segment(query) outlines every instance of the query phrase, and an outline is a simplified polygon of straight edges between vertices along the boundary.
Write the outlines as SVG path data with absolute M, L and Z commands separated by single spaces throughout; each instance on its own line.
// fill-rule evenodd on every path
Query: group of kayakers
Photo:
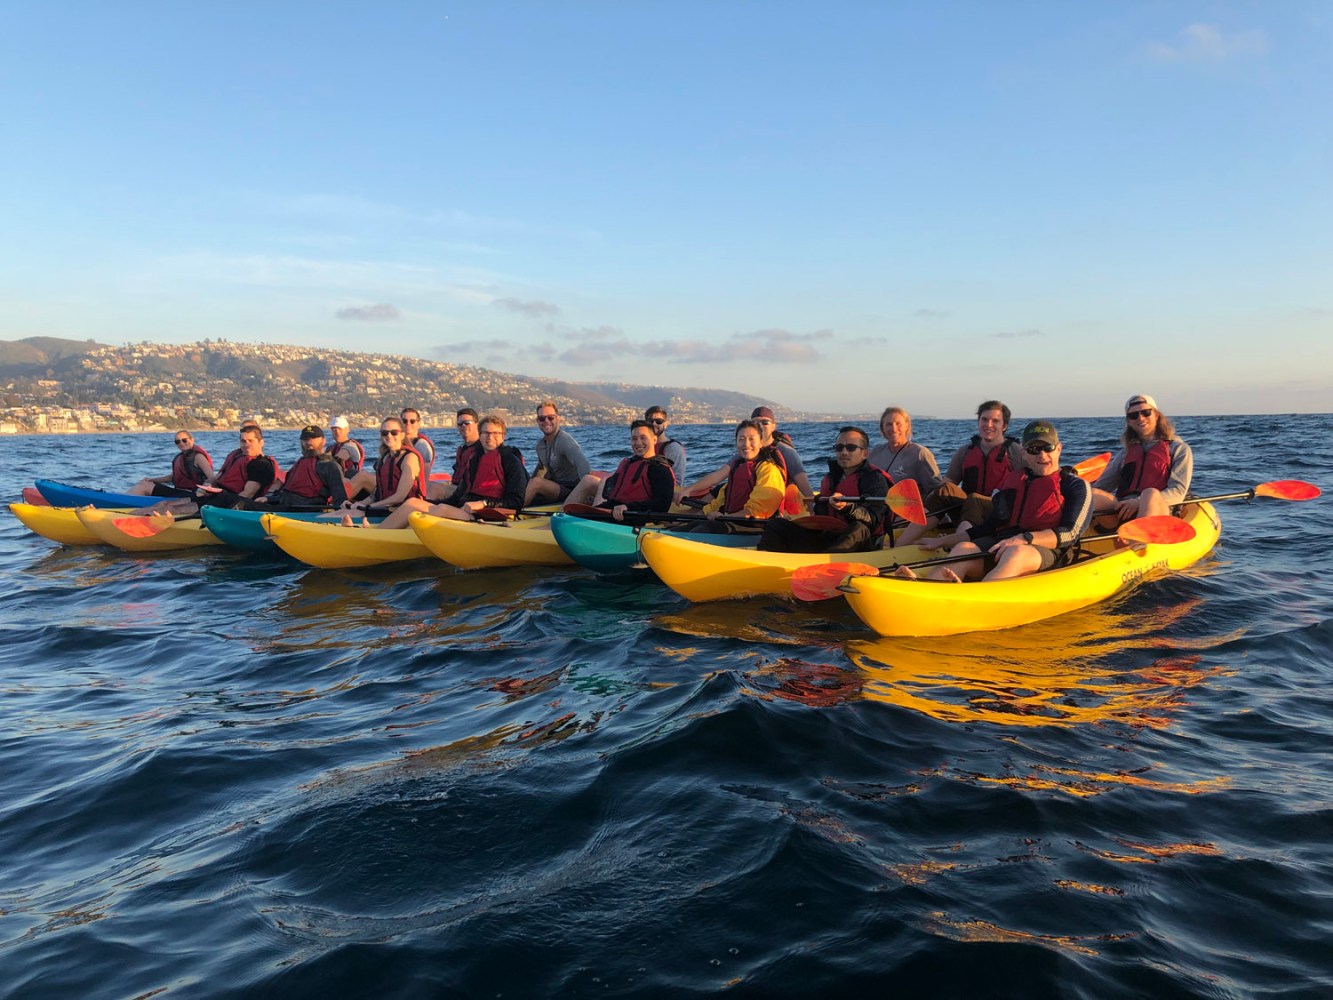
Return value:
M 704 517 L 681 527 L 700 532 L 758 533 L 759 548 L 795 552 L 858 552 L 881 547 L 894 531 L 888 489 L 909 479 L 916 483 L 929 516 L 925 524 L 899 525 L 895 543 L 976 555 L 977 559 L 937 568 L 932 577 L 951 580 L 1018 576 L 1068 562 L 1096 514 L 1112 525 L 1132 517 L 1164 515 L 1185 499 L 1192 474 L 1192 453 L 1150 395 L 1135 395 L 1126 402 L 1122 447 L 1091 485 L 1063 464 L 1058 429 L 1048 420 L 1031 421 L 1018 436 L 1008 434 L 1012 410 L 996 399 L 978 405 L 976 434 L 958 448 L 942 474 L 930 450 L 912 441 L 911 416 L 905 409 L 890 405 L 879 418 L 882 442 L 874 447 L 862 427 L 839 427 L 827 473 L 813 492 L 803 462 L 770 407 L 760 406 L 734 427 L 734 457 L 687 486 L 685 445 L 669 436 L 670 416 L 664 407 L 652 406 L 629 426 L 629 454 L 610 475 L 595 474 L 577 441 L 564 429 L 556 402 L 544 399 L 536 408 L 536 470 L 529 475 L 521 452 L 506 443 L 507 421 L 464 406 L 455 414 L 459 437 L 448 482 L 431 480 L 439 456 L 433 441 L 421 431 L 421 414 L 411 407 L 381 421 L 378 455 L 371 462 L 343 416 L 330 420 L 331 441 L 313 424 L 300 431 L 301 456 L 286 473 L 263 449 L 263 430 L 252 421 L 240 426 L 238 446 L 217 468 L 187 430 L 175 434 L 176 453 L 169 475 L 140 481 L 130 492 L 164 498 L 154 509 L 186 514 L 205 504 L 262 509 L 342 508 L 345 524 L 376 515 L 381 528 L 404 527 L 413 511 L 469 520 L 485 507 L 514 510 L 540 503 L 600 507 L 616 520 L 670 512 L 692 502 Z

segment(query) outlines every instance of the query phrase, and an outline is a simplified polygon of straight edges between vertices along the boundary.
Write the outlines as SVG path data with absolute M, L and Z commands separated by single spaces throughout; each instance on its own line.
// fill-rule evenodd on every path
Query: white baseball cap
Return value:
M 330 427 L 334 428 L 349 429 L 349 423 L 345 416 L 335 416 L 330 422 Z

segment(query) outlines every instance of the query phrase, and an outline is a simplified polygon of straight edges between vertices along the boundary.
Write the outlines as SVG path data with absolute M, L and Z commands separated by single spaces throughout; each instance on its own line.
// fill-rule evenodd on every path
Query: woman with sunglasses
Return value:
M 1060 467 L 1061 446 L 1056 428 L 1046 420 L 1029 422 L 1022 435 L 1023 470 L 1010 472 L 993 496 L 990 516 L 976 526 L 962 520 L 957 531 L 947 536 L 923 539 L 917 544 L 924 549 L 951 547 L 950 555 L 977 554 L 978 558 L 950 566 L 937 567 L 930 579 L 958 582 L 983 576 L 987 581 L 1023 576 L 1071 561 L 1077 540 L 1089 526 L 1092 514 L 1092 488 L 1071 471 Z M 912 570 L 900 566 L 897 576 L 916 578 Z
M 159 477 L 144 478 L 127 491 L 130 495 L 182 498 L 192 497 L 196 488 L 206 482 L 213 473 L 211 458 L 206 450 L 196 445 L 193 436 L 189 431 L 181 430 L 174 435 L 174 442 L 178 450 L 172 461 L 170 474 Z
M 1193 461 L 1191 448 L 1176 435 L 1172 421 L 1158 409 L 1153 397 L 1138 393 L 1125 403 L 1125 429 L 1121 438 L 1123 447 L 1094 483 L 1094 502 L 1097 513 L 1114 512 L 1116 524 L 1139 517 L 1168 515 L 1172 506 L 1181 503 L 1187 495 L 1192 477 Z
M 769 518 L 757 547 L 766 550 L 788 552 L 856 552 L 873 550 L 881 547 L 885 530 L 887 504 L 880 502 L 864 503 L 839 499 L 843 497 L 885 497 L 891 482 L 886 474 L 868 460 L 869 438 L 865 431 L 855 426 L 840 427 L 834 447 L 835 457 L 829 463 L 829 471 L 820 484 L 820 499 L 814 504 L 814 513 L 835 516 L 844 521 L 846 526 L 840 531 L 813 531 L 782 518 Z
M 424 498 L 427 484 L 424 463 L 419 453 L 409 444 L 401 418 L 389 417 L 382 421 L 380 429 L 381 444 L 374 471 L 375 485 L 371 500 L 349 504 L 350 508 L 370 512 L 382 512 L 397 508 L 408 500 Z M 344 524 L 351 524 L 351 514 L 344 516 Z

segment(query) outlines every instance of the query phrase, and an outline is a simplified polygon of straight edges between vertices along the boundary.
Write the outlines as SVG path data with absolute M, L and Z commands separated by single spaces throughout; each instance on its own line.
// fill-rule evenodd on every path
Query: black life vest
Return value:
M 1171 468 L 1170 442 L 1157 440 L 1145 450 L 1141 442 L 1128 447 L 1121 468 L 1117 499 L 1121 499 L 1141 493 L 1145 489 L 1165 489 L 1169 479 Z
M 203 455 L 211 467 L 211 457 L 208 452 L 196 444 L 174 456 L 172 464 L 172 485 L 180 489 L 192 490 L 206 481 L 207 476 L 198 466 L 194 459 L 194 455 Z
M 671 471 L 671 462 L 661 458 L 645 459 L 638 456 L 632 456 L 622 460 L 614 473 L 608 479 L 610 489 L 604 491 L 603 498 L 604 503 L 611 506 L 623 504 L 647 503 L 653 501 L 652 490 L 649 474 L 650 465 L 656 463 Z M 673 483 L 675 478 L 672 472 Z
M 1063 472 L 1058 469 L 1049 475 L 1032 478 L 1026 471 L 1010 473 L 1001 485 L 1000 489 L 1012 489 L 1014 493 L 1013 504 L 1007 526 L 1025 531 L 1035 531 L 1058 528 L 1062 518 L 1064 500 L 1061 487 Z
M 981 448 L 979 435 L 973 435 L 968 449 L 964 456 L 962 482 L 958 485 L 967 493 L 973 493 L 989 496 L 998 488 L 1012 469 L 1008 459 L 1010 446 L 1018 439 L 1007 436 L 987 454 Z
M 413 446 L 405 445 L 398 453 L 388 452 L 376 462 L 376 479 L 375 500 L 386 500 L 397 492 L 403 472 L 402 467 L 409 453 L 417 455 L 419 462 L 419 472 L 407 497 L 425 498 L 427 483 L 425 462 Z

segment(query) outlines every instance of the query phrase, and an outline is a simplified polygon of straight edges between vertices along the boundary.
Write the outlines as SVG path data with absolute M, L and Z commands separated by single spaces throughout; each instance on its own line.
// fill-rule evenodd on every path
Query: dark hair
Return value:
M 1175 439 L 1174 424 L 1165 414 L 1158 410 L 1156 427 L 1154 435 L 1155 439 L 1169 442 Z M 1122 444 L 1126 447 L 1145 442 L 1131 424 L 1127 422 L 1121 437 Z
M 665 418 L 669 418 L 669 413 L 665 408 L 659 405 L 655 405 L 648 408 L 644 411 L 644 419 L 650 419 L 655 414 L 659 413 Z
M 644 428 L 650 431 L 656 436 L 656 432 L 653 424 L 648 419 L 635 419 L 630 423 L 629 428 L 631 432 L 635 429 Z
M 421 419 L 421 414 L 417 409 L 410 407 L 404 407 L 400 412 L 400 417 L 405 419 L 408 414 L 415 416 L 419 422 Z
M 733 433 L 733 438 L 739 434 L 742 429 L 752 429 L 756 431 L 762 440 L 763 436 L 762 430 L 754 419 L 742 419 L 736 426 Z
M 869 451 L 869 438 L 867 434 L 863 429 L 850 425 L 839 427 L 838 434 L 839 437 L 845 434 L 856 434 L 861 438 L 863 447 Z
M 982 403 L 978 406 L 976 416 L 980 418 L 982 414 L 990 410 L 997 409 L 1001 410 L 1002 416 L 1003 426 L 1006 430 L 1010 423 L 1012 414 L 1010 408 L 1005 404 L 998 400 L 989 400 Z
M 456 417 L 471 416 L 475 421 L 479 421 L 479 415 L 476 410 L 470 407 L 465 407 L 456 411 Z

